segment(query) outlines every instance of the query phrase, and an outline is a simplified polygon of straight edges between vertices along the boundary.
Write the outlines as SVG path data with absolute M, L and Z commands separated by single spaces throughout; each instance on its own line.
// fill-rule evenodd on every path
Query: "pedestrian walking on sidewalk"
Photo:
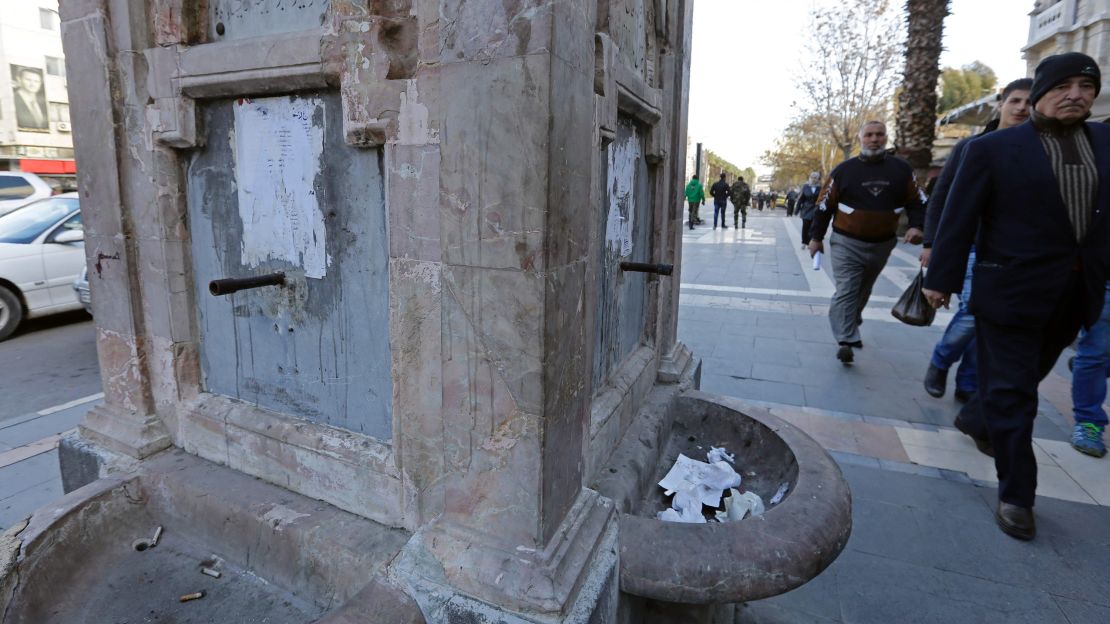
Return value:
M 1075 421 L 1071 441 L 1072 447 L 1082 453 L 1096 457 L 1104 457 L 1107 451 L 1103 436 L 1109 418 L 1102 407 L 1107 395 L 1107 376 L 1110 372 L 1110 288 L 1108 288 L 1100 318 L 1088 329 L 1082 330 L 1076 347 L 1076 355 L 1070 363 L 1072 371 L 1072 389 L 1073 411 Z
M 924 380 L 925 390 L 933 397 L 941 397 L 946 393 L 948 370 L 957 362 L 955 398 L 965 403 L 978 388 L 974 318 L 969 309 L 973 266 L 975 261 L 974 245 L 970 252 L 963 285 L 959 295 L 959 305 L 940 340 L 935 346 Z M 1005 129 L 1025 122 L 1030 114 L 1029 97 L 1032 79 L 1024 78 L 1009 83 L 1004 89 L 1001 98 L 999 119 L 989 123 L 983 133 L 962 140 L 954 146 L 930 194 L 927 207 L 921 264 L 925 267 L 929 266 L 932 244 L 943 210 L 961 210 L 961 197 L 949 197 L 949 190 L 969 141 L 998 129 Z
M 903 211 L 907 213 L 910 226 L 903 239 L 914 244 L 921 242 L 924 217 L 924 197 L 916 182 L 912 167 L 905 161 L 886 152 L 887 135 L 885 123 L 869 120 L 859 131 L 861 154 L 842 162 L 834 168 L 824 186 L 810 231 L 809 251 L 811 256 L 824 251 L 823 239 L 831 222 L 830 253 L 836 289 L 831 302 L 829 316 L 833 334 L 838 343 L 837 358 L 846 365 L 854 360 L 853 348 L 862 348 L 859 326 L 862 322 L 862 313 L 869 299 L 874 285 L 895 246 L 899 218 Z
M 704 188 L 699 180 L 698 175 L 695 174 L 685 188 L 685 196 L 689 205 L 689 229 L 694 229 L 694 224 L 701 222 L 698 218 L 698 206 L 705 203 L 705 197 Z
M 973 240 L 976 244 L 971 309 L 975 316 L 980 389 L 959 413 L 960 429 L 993 449 L 999 484 L 999 503 L 994 516 L 1003 533 L 1022 540 L 1035 537 L 1034 505 L 1038 471 L 1031 438 L 1038 404 L 1037 384 L 1048 374 L 1063 349 L 1074 340 L 1081 326 L 1092 327 L 1102 314 L 1110 268 L 1110 222 L 1105 207 L 1110 206 L 1110 126 L 1085 122 L 1101 85 L 1101 73 L 1093 58 L 1075 52 L 1046 57 L 1037 67 L 1031 91 L 1032 122 L 988 134 L 969 143 L 949 194 L 960 201 L 960 209 L 942 211 L 923 292 L 934 306 L 948 305 L 951 294 L 961 289 Z
M 726 174 L 722 172 L 718 181 L 714 183 L 710 190 L 710 194 L 713 198 L 714 204 L 714 209 L 713 228 L 717 229 L 718 217 L 720 215 L 720 222 L 722 229 L 727 229 L 726 220 L 727 203 L 730 192 L 730 188 L 726 180 Z
M 786 211 L 788 217 L 792 217 L 794 213 L 798 192 L 793 188 L 787 192 L 785 202 L 786 200 Z
M 734 210 L 734 227 L 745 228 L 748 206 L 751 200 L 751 193 L 749 187 L 742 176 L 738 176 L 737 181 L 733 183 L 730 189 L 730 195 Z
M 810 232 L 821 189 L 820 182 L 820 173 L 812 172 L 809 176 L 807 183 L 802 186 L 797 201 L 797 212 L 802 221 L 801 240 L 803 248 L 808 247 L 810 240 Z

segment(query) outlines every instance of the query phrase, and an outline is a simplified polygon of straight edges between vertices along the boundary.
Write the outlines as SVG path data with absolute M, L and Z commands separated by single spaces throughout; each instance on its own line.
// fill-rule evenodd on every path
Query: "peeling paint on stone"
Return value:
M 435 138 L 429 127 L 429 112 L 427 106 L 419 102 L 417 80 L 409 80 L 406 90 L 400 94 L 399 136 L 398 143 L 404 145 L 422 145 L 434 142 Z
M 297 512 L 296 510 L 280 505 L 275 505 L 260 518 L 275 530 L 280 531 L 284 530 L 284 525 L 290 524 L 301 518 L 310 517 L 310 514 Z
M 432 287 L 434 292 L 439 293 L 441 286 L 440 266 L 438 263 L 424 262 L 414 262 L 394 265 L 395 276 L 398 281 L 410 281 L 419 282 Z

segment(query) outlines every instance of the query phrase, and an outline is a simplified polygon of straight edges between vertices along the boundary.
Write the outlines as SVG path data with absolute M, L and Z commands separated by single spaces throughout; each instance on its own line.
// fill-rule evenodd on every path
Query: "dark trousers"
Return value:
M 726 217 L 727 205 L 726 203 L 717 203 L 715 200 L 714 205 L 714 210 L 713 227 L 716 228 L 718 220 L 718 214 L 720 218 L 720 225 L 723 227 L 727 227 Z
M 787 216 L 793 216 L 794 211 L 795 207 L 795 200 L 788 200 L 786 203 Z
M 1037 386 L 1051 370 L 1063 349 L 1075 339 L 1082 322 L 1083 298 L 1080 273 L 1074 271 L 1069 277 L 1069 285 L 1045 326 L 1031 328 L 1000 325 L 977 316 L 975 320 L 979 379 L 978 391 L 961 410 L 960 419 L 972 437 L 990 440 L 994 448 L 996 469 L 999 481 L 999 500 L 1023 507 L 1033 507 L 1037 481 L 1037 467 L 1032 444 L 1033 427 L 1038 405 Z
M 738 217 L 742 216 L 742 220 L 740 221 L 741 227 L 746 227 L 747 208 L 746 205 L 740 206 L 734 204 L 734 227 L 737 226 Z
M 808 245 L 811 239 L 810 235 L 810 231 L 812 224 L 812 219 L 806 219 L 802 219 L 801 239 L 803 245 Z
M 691 228 L 697 223 L 698 217 L 697 213 L 698 211 L 699 202 L 689 202 L 689 224 Z

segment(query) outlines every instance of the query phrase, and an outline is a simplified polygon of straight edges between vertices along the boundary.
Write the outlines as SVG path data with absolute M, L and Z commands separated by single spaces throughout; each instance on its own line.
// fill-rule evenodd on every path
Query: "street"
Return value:
M 739 397 L 764 408 L 807 432 L 833 455 L 851 486 L 853 501 L 853 532 L 847 547 L 827 571 L 792 593 L 746 605 L 737 614 L 737 623 L 1037 622 L 1090 623 L 1110 621 L 1110 600 L 1100 588 L 1110 572 L 1110 484 L 1105 477 L 1107 462 L 1078 454 L 1069 446 L 1070 384 L 1063 358 L 1041 387 L 1041 406 L 1034 432 L 1039 471 L 1037 540 L 1023 544 L 1000 533 L 992 515 L 997 483 L 993 463 L 951 425 L 958 408 L 950 392 L 939 400 L 926 395 L 921 382 L 931 351 L 952 313 L 942 311 L 931 328 L 905 326 L 892 317 L 889 309 L 918 271 L 918 247 L 899 243 L 876 286 L 861 329 L 864 344 L 851 367 L 837 362 L 827 314 L 832 287 L 828 266 L 814 272 L 808 254 L 800 249 L 800 220 L 778 212 L 750 212 L 746 230 L 713 230 L 709 224 L 684 232 L 679 335 L 703 361 L 702 390 Z
M 56 448 L 58 435 L 77 426 L 84 413 L 101 400 L 101 384 L 96 352 L 94 323 L 85 312 L 71 312 L 28 321 L 9 339 L 0 343 L 0 439 L 0 529 L 6 528 L 35 509 L 62 494 Z

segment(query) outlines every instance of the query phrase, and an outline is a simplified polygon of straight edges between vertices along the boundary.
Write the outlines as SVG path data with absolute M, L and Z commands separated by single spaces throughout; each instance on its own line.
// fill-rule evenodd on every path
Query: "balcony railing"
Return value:
M 1065 1 L 1061 1 L 1039 13 L 1031 16 L 1031 30 L 1028 45 L 1033 45 L 1051 36 L 1064 29 L 1066 22 L 1066 9 L 1072 3 Z

